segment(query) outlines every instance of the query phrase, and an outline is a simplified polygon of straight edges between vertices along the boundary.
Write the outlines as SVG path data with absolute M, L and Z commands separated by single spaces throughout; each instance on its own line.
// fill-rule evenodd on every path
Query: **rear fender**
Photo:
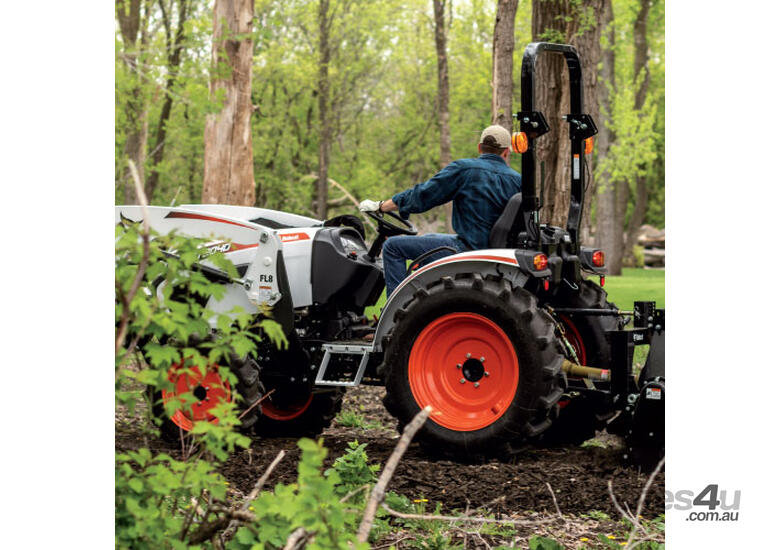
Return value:
M 445 276 L 455 277 L 458 273 L 478 273 L 484 277 L 491 275 L 499 275 L 507 279 L 515 286 L 524 287 L 530 276 L 520 269 L 515 249 L 493 249 L 487 250 L 471 251 L 449 256 L 426 265 L 409 275 L 392 293 L 382 311 L 374 338 L 372 351 L 378 352 L 383 350 L 382 340 L 391 330 L 395 323 L 395 313 L 409 302 L 419 289 L 425 289 L 431 284 Z
M 146 207 L 146 219 L 151 229 L 160 234 L 167 234 L 175 230 L 178 234 L 208 240 L 207 249 L 221 252 L 235 265 L 248 265 L 242 278 L 226 284 L 227 290 L 221 301 L 211 298 L 207 305 L 208 309 L 225 314 L 237 306 L 249 313 L 258 313 L 262 302 L 274 307 L 274 318 L 278 317 L 281 322 L 291 316 L 292 303 L 288 296 L 289 290 L 281 254 L 282 243 L 274 231 L 264 226 L 241 219 L 218 215 L 213 213 L 182 208 L 156 207 Z M 140 223 L 144 218 L 144 209 L 139 206 L 116 206 L 115 211 L 115 224 Z M 202 264 L 214 267 L 205 259 Z

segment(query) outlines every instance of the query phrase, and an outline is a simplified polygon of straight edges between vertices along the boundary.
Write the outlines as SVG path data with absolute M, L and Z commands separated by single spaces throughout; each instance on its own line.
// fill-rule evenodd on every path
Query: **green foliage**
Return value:
M 624 268 L 621 276 L 606 276 L 604 289 L 608 292 L 608 300 L 615 303 L 621 310 L 632 310 L 634 300 L 655 301 L 658 308 L 665 308 L 665 270 L 634 268 Z M 594 283 L 598 284 L 598 278 L 593 278 Z
M 380 467 L 378 464 L 369 464 L 368 460 L 368 456 L 365 450 L 367 443 L 359 444 L 358 441 L 353 441 L 348 444 L 348 450 L 344 455 L 336 459 L 332 467 L 325 472 L 325 476 L 337 475 L 341 482 L 336 491 L 338 495 L 342 497 L 366 485 L 375 483 L 377 479 L 377 473 Z M 361 495 L 358 494 L 353 497 L 353 501 L 357 500 Z
M 344 409 L 338 414 L 335 420 L 337 424 L 346 427 L 351 427 L 363 429 L 382 429 L 383 427 L 381 423 L 367 420 L 363 414 L 357 411 Z
M 565 550 L 565 547 L 556 541 L 552 539 L 545 537 L 537 536 L 533 536 L 529 538 L 529 550 Z
M 298 444 L 302 451 L 296 483 L 288 485 L 277 484 L 273 492 L 262 492 L 253 504 L 257 517 L 257 525 L 242 527 L 236 535 L 234 548 L 244 550 L 270 549 L 283 547 L 289 535 L 298 527 L 304 528 L 312 537 L 308 547 L 314 549 L 367 549 L 370 545 L 357 542 L 355 532 L 360 516 L 349 511 L 346 503 L 340 502 L 340 495 L 344 490 L 338 471 L 332 468 L 326 476 L 320 471 L 327 452 L 321 441 L 315 442 L 309 439 L 301 439 Z

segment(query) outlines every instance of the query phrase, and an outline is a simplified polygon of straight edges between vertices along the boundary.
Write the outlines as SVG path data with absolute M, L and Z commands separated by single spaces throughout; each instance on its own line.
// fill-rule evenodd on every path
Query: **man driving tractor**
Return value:
M 382 251 L 388 297 L 405 277 L 407 260 L 411 260 L 430 250 L 445 246 L 453 248 L 459 252 L 487 248 L 491 229 L 511 197 L 521 191 L 521 175 L 509 166 L 511 135 L 503 126 L 493 125 L 483 130 L 478 147 L 479 157 L 455 160 L 427 181 L 394 195 L 390 199 L 381 201 L 365 200 L 360 204 L 360 210 L 367 212 L 389 212 L 397 210 L 405 220 L 411 213 L 422 213 L 453 200 L 452 224 L 456 234 L 428 234 L 420 236 L 392 236 L 384 243 Z M 426 259 L 423 265 L 449 254 L 445 250 Z

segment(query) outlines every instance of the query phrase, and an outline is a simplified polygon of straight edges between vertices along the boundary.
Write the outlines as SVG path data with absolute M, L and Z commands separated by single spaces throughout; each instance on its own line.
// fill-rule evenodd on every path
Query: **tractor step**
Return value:
M 368 363 L 369 355 L 373 348 L 373 344 L 368 344 L 362 341 L 346 341 L 323 344 L 322 348 L 325 352 L 315 380 L 315 386 L 328 386 L 355 387 L 360 383 Z M 340 371 L 334 380 L 326 379 L 329 367 L 333 367 L 332 362 L 335 358 L 338 365 L 335 371 Z M 346 356 L 354 356 L 361 355 L 359 363 Z M 357 369 L 353 368 L 357 363 Z

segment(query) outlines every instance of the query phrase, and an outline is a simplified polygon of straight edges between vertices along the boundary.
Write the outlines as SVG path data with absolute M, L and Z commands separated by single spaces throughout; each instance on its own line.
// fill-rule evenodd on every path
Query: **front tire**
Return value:
M 454 278 L 444 277 L 426 289 L 419 289 L 413 299 L 395 314 L 396 325 L 385 353 L 386 395 L 384 402 L 388 411 L 397 418 L 400 430 L 427 404 L 435 409 L 417 435 L 421 444 L 434 453 L 470 460 L 516 453 L 522 440 L 539 434 L 550 425 L 550 413 L 562 394 L 561 356 L 555 346 L 553 320 L 548 314 L 536 307 L 536 298 L 523 289 L 514 287 L 505 279 L 495 276 L 484 279 L 478 274 L 461 274 Z

